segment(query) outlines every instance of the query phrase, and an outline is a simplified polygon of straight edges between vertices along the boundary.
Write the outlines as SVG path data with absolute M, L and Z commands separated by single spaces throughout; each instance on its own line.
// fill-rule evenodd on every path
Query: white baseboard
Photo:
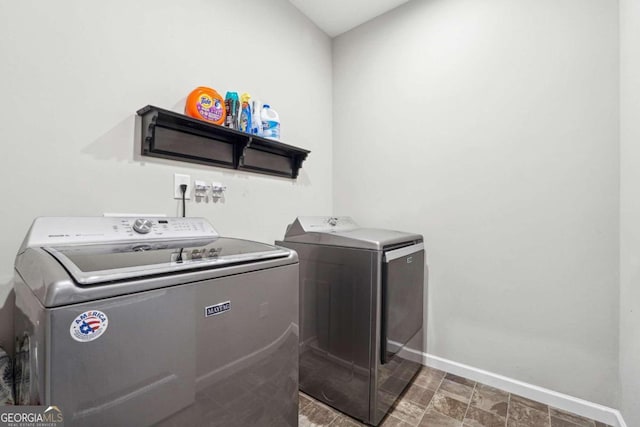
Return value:
M 616 427 L 627 427 L 622 415 L 618 410 L 568 395 L 517 380 L 494 373 L 445 359 L 437 356 L 408 349 L 403 349 L 408 358 L 427 366 L 435 368 L 485 384 L 567 411 Z

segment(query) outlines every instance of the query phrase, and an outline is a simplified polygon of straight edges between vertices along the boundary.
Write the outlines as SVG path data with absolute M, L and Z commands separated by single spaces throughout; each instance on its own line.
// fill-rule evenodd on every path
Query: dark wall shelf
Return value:
M 167 110 L 149 105 L 136 112 L 142 119 L 142 155 L 161 158 L 215 166 L 297 179 L 299 170 L 310 151 L 209 123 Z

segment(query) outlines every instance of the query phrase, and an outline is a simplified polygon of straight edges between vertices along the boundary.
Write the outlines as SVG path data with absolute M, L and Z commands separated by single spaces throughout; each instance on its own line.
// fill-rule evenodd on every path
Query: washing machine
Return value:
M 420 234 L 360 227 L 349 217 L 298 217 L 287 229 L 283 240 L 275 244 L 297 251 L 300 264 L 300 389 L 311 396 L 355 418 L 372 425 L 378 425 L 420 368 L 420 353 L 423 348 L 423 314 L 425 271 L 425 252 L 423 238 Z
M 15 264 L 16 316 L 15 320 L 17 404 L 25 405 L 51 405 L 60 409 L 66 426 L 297 426 L 298 388 L 298 259 L 294 251 L 252 241 L 221 237 L 204 218 L 129 218 L 85 217 L 81 218 L 36 218 L 17 256 Z

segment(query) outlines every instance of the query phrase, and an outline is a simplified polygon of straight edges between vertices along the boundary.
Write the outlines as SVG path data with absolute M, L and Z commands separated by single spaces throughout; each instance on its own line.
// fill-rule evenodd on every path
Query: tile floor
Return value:
M 451 374 L 424 366 L 381 424 L 382 427 L 609 427 L 604 424 L 573 414 L 479 383 Z M 299 427 L 325 426 L 338 427 L 356 427 L 364 425 L 300 392 L 299 417 Z

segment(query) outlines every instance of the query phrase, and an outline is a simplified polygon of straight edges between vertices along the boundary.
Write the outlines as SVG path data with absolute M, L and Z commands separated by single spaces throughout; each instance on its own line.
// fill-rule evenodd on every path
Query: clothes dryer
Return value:
M 275 243 L 297 251 L 300 262 L 300 389 L 311 396 L 353 417 L 373 425 L 378 425 L 421 366 L 417 361 L 415 349 L 422 351 L 425 265 L 425 250 L 422 236 L 418 234 L 379 229 L 361 228 L 350 217 L 299 217 L 288 227 L 284 239 Z

